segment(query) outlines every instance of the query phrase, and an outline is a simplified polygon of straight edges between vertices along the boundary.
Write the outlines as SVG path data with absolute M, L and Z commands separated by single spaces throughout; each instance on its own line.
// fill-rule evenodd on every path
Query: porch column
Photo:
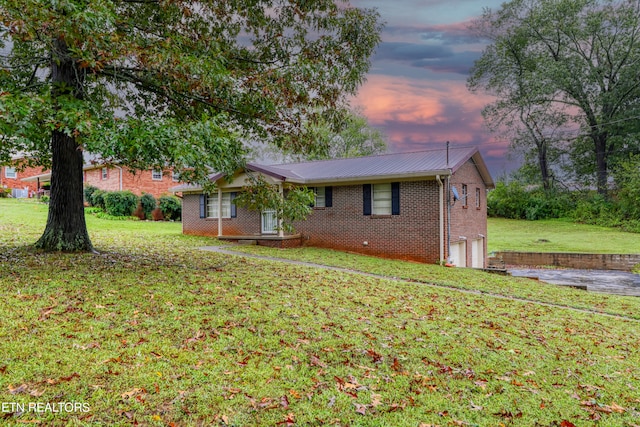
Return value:
M 283 223 L 282 218 L 278 217 L 278 236 L 280 237 L 284 237 Z M 283 187 L 283 186 L 282 182 L 278 182 L 278 187 L 281 199 L 282 198 L 284 198 Z
M 218 188 L 218 236 L 222 236 L 223 235 L 222 222 L 222 192 L 221 188 Z

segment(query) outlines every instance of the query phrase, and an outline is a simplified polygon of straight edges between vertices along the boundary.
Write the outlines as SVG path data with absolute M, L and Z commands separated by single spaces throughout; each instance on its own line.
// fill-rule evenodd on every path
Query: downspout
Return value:
M 123 191 L 123 170 L 121 167 L 117 166 L 115 166 L 118 170 L 119 168 L 119 191 Z
M 222 191 L 220 187 L 218 187 L 218 236 L 222 236 Z
M 447 208 L 447 247 L 446 245 L 447 251 L 447 261 L 450 262 L 451 260 L 451 254 L 450 250 L 451 240 L 451 205 L 450 201 L 451 193 L 450 176 L 447 176 L 447 194 L 446 198 Z
M 436 175 L 436 179 L 439 185 L 439 258 L 441 265 L 444 260 L 444 184 L 441 179 L 440 175 Z

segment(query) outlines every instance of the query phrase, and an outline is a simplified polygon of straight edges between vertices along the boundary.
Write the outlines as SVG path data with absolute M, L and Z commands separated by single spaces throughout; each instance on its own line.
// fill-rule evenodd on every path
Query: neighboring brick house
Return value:
M 38 180 L 27 180 L 30 178 L 38 176 L 47 172 L 41 167 L 26 166 L 22 165 L 23 157 L 18 156 L 13 159 L 10 165 L 0 165 L 0 187 L 6 189 L 10 189 L 10 192 L 13 197 L 31 197 L 35 195 L 38 189 Z
M 84 179 L 85 186 L 90 185 L 106 191 L 114 191 L 129 190 L 138 195 L 148 193 L 157 198 L 162 195 L 170 193 L 170 188 L 175 187 L 179 182 L 176 176 L 172 173 L 171 169 L 161 170 L 145 170 L 132 172 L 125 168 L 121 167 L 96 164 L 84 166 Z
M 128 190 L 138 195 L 148 193 L 157 198 L 166 194 L 170 194 L 170 189 L 180 183 L 171 169 L 159 170 L 145 170 L 132 172 L 124 167 L 103 165 L 96 156 L 86 153 L 84 157 L 85 163 L 83 170 L 83 179 L 85 187 L 90 185 L 106 191 L 117 191 Z M 23 171 L 17 171 L 11 166 L 3 166 L 2 173 L 3 180 L 0 186 L 7 182 L 6 187 L 18 189 L 28 188 L 34 195 L 41 187 L 49 185 L 51 176 L 50 171 L 39 168 L 28 168 Z M 17 176 L 12 181 L 4 178 L 8 170 L 10 176 Z
M 172 189 L 183 193 L 183 233 L 188 234 L 207 235 L 230 240 L 251 239 L 265 245 L 285 247 L 303 244 L 357 252 L 372 255 L 431 263 L 450 261 L 455 265 L 482 268 L 486 266 L 487 221 L 486 192 L 495 185 L 478 149 L 449 149 L 277 165 L 248 164 L 244 170 L 238 171 L 230 183 L 219 174 L 210 177 L 218 186 L 218 193 L 208 196 L 199 187 L 184 185 Z M 245 184 L 246 172 L 261 174 L 284 192 L 290 186 L 302 185 L 315 189 L 316 201 L 312 212 L 306 220 L 295 223 L 296 234 L 288 235 L 282 232 L 273 213 L 249 211 L 233 205 L 233 199 Z

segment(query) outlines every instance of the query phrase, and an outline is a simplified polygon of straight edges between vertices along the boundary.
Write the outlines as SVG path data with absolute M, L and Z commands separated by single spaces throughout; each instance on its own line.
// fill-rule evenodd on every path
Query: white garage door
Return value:
M 477 239 L 472 241 L 472 268 L 484 268 L 484 239 Z
M 453 264 L 457 267 L 466 267 L 466 241 L 460 241 L 462 242 L 452 243 L 451 246 L 451 259 Z

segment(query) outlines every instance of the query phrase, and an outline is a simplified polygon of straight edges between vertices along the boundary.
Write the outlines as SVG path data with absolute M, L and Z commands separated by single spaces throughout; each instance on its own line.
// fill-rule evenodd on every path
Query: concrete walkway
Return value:
M 509 273 L 514 276 L 534 278 L 549 283 L 558 285 L 582 287 L 589 291 L 629 296 L 640 296 L 640 275 L 626 272 L 610 270 L 588 270 L 566 269 L 534 269 L 508 268 Z
M 271 261 L 279 262 L 302 266 L 342 272 L 404 283 L 418 283 L 430 286 L 436 288 L 450 290 L 466 294 L 479 295 L 484 295 L 499 299 L 517 301 L 535 304 L 542 306 L 558 308 L 584 313 L 593 314 L 614 318 L 636 322 L 640 322 L 640 320 L 625 316 L 616 314 L 606 313 L 594 310 L 582 309 L 565 305 L 549 303 L 530 299 L 504 295 L 474 290 L 458 288 L 452 286 L 440 285 L 429 282 L 417 280 L 407 280 L 396 277 L 380 275 L 356 270 L 314 263 L 260 255 L 234 251 L 228 246 L 206 246 L 198 248 L 201 250 L 214 252 L 234 256 L 240 256 Z

